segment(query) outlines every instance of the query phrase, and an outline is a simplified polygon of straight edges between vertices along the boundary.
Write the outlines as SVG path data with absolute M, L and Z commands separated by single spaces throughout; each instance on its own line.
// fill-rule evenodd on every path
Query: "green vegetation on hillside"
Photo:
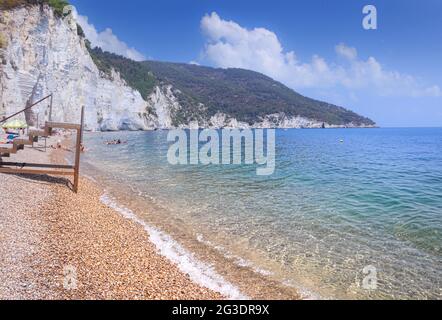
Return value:
M 22 6 L 31 5 L 38 5 L 47 4 L 53 8 L 55 15 L 61 17 L 64 15 L 63 11 L 64 7 L 70 5 L 69 1 L 65 0 L 0 0 L 0 9 L 6 10 L 11 9 Z M 80 37 L 85 38 L 84 32 L 81 26 L 77 23 L 77 33 Z M 0 48 L 4 47 L 4 43 L 2 40 L 0 34 Z
M 138 62 L 113 54 L 104 51 L 99 48 L 91 48 L 90 42 L 86 40 L 86 45 L 94 62 L 100 71 L 110 78 L 113 69 L 119 73 L 129 86 L 139 91 L 146 101 L 156 86 L 172 86 L 182 108 L 174 112 L 173 119 L 174 125 L 187 124 L 191 121 L 207 119 L 218 113 L 223 113 L 240 121 L 252 124 L 271 114 L 284 114 L 289 117 L 299 116 L 319 121 L 333 125 L 345 125 L 351 123 L 358 125 L 374 125 L 373 121 L 346 109 L 302 96 L 284 85 L 260 73 L 241 69 L 217 69 L 185 64 L 158 62 L 152 61 Z M 64 7 L 70 3 L 65 0 L 0 0 L 0 9 L 9 9 L 24 5 L 49 4 L 57 15 L 62 16 Z M 79 36 L 84 38 L 84 33 L 80 25 L 77 30 Z M 6 45 L 6 41 L 0 37 L 0 48 Z
M 68 5 L 69 5 L 69 2 L 66 0 L 42 0 L 43 2 L 47 2 L 54 10 L 54 11 L 57 15 L 62 16 L 63 14 L 63 8 Z
M 77 35 L 81 37 L 81 38 L 85 38 L 86 37 L 84 31 L 82 27 L 77 23 Z
M 207 119 L 219 112 L 224 113 L 241 121 L 252 124 L 269 114 L 284 114 L 289 117 L 299 116 L 320 121 L 334 125 L 345 125 L 351 123 L 358 125 L 375 125 L 373 121 L 341 107 L 302 96 L 284 85 L 260 73 L 241 69 L 218 69 L 193 65 L 152 61 L 138 62 L 103 51 L 98 48 L 93 49 L 89 48 L 91 55 L 98 68 L 109 76 L 112 68 L 119 72 L 128 84 L 139 91 L 145 100 L 150 94 L 156 85 L 172 85 L 182 107 L 174 116 L 174 125 L 184 124 L 194 120 Z
M 139 91 L 145 100 L 151 94 L 156 83 L 156 79 L 149 69 L 141 64 L 132 60 L 117 55 L 102 51 L 100 48 L 96 48 L 92 49 L 89 42 L 87 40 L 86 44 L 93 60 L 100 71 L 110 77 L 112 68 L 119 72 L 121 76 L 127 83 L 131 87 Z
M 47 4 L 53 8 L 55 13 L 59 16 L 63 16 L 63 8 L 69 4 L 70 3 L 66 0 L 0 0 L 0 9 L 4 9 L 6 10 L 15 8 L 20 6 L 31 5 L 36 5 Z
M 12 9 L 16 7 L 28 4 L 33 4 L 33 0 L 32 2 L 27 0 L 0 0 L 0 9 L 9 10 L 7 9 Z
M 283 113 L 289 117 L 300 116 L 337 125 L 344 125 L 352 122 L 356 124 L 375 124 L 371 120 L 346 109 L 302 96 L 284 85 L 260 73 L 241 69 L 217 69 L 192 65 L 146 61 L 144 65 L 149 67 L 159 80 L 171 84 L 185 95 L 207 106 L 208 117 L 219 112 L 223 112 L 239 120 L 252 124 L 267 115 Z

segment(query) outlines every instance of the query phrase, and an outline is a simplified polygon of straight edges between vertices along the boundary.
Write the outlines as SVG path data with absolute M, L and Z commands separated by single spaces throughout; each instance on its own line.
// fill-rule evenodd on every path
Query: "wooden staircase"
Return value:
M 49 175 L 70 176 L 74 176 L 73 187 L 73 191 L 78 193 L 79 174 L 80 162 L 81 146 L 84 123 L 84 107 L 81 108 L 81 123 L 79 124 L 57 122 L 47 121 L 43 129 L 37 129 L 29 130 L 27 138 L 18 138 L 14 139 L 12 144 L 0 144 L 0 173 L 13 174 Z M 29 163 L 7 162 L 3 161 L 3 158 L 9 158 L 11 154 L 16 154 L 21 150 L 26 151 L 25 146 L 31 146 L 38 141 L 40 137 L 48 137 L 52 135 L 53 129 L 75 130 L 77 134 L 76 139 L 75 162 L 74 166 L 68 165 L 40 164 Z M 11 116 L 0 121 L 0 123 L 5 121 L 31 108 L 45 99 L 51 98 L 51 109 L 52 107 L 52 94 L 19 112 Z
M 25 146 L 31 146 L 35 143 L 38 142 L 40 137 L 48 137 L 52 135 L 52 130 L 55 129 L 78 130 L 81 130 L 81 124 L 62 123 L 52 122 L 46 122 L 44 129 L 41 130 L 37 129 L 29 131 L 28 138 L 18 138 L 14 139 L 12 144 L 0 144 L 0 158 L 8 157 L 12 154 L 16 154 L 19 150 L 23 150 Z

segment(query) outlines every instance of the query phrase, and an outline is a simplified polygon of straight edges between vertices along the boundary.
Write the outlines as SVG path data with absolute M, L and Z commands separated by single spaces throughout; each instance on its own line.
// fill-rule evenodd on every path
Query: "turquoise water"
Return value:
M 85 139 L 89 151 L 84 158 L 87 173 L 104 182 L 119 200 L 132 207 L 135 213 L 165 229 L 171 227 L 170 233 L 178 241 L 184 232 L 203 246 L 209 246 L 242 268 L 246 267 L 287 287 L 301 288 L 327 298 L 441 298 L 442 257 L 442 129 L 335 129 L 329 130 L 276 130 L 276 170 L 274 176 L 258 177 L 254 166 L 204 166 L 200 165 L 172 166 L 167 163 L 167 132 L 105 133 L 86 134 Z M 363 287 L 364 270 L 368 265 L 376 270 L 377 287 Z M 103 141 L 117 138 L 128 140 L 126 145 L 106 146 Z

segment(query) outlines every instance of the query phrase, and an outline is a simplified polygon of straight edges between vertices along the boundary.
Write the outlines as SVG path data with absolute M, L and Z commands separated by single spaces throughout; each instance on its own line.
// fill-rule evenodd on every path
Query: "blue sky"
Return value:
M 123 1 L 95 0 L 70 0 L 81 16 L 82 25 L 86 24 L 87 34 L 94 43 L 116 52 L 139 59 L 147 58 L 161 61 L 190 62 L 217 67 L 241 67 L 262 72 L 284 83 L 302 94 L 343 106 L 372 118 L 381 126 L 442 126 L 442 0 L 390 0 L 386 1 L 330 0 L 291 1 L 174 0 L 166 1 L 132 0 Z M 362 8 L 369 3 L 377 7 L 378 30 L 364 30 L 362 26 L 363 15 Z

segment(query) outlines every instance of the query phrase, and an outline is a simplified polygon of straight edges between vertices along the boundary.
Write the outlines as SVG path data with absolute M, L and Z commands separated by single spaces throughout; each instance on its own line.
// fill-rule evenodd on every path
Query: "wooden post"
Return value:
M 53 94 L 51 94 L 50 97 L 50 103 L 49 118 L 49 122 L 52 122 L 52 114 L 53 98 Z
M 81 125 L 79 130 L 77 130 L 76 145 L 75 161 L 74 174 L 74 181 L 73 190 L 76 194 L 78 192 L 79 176 L 80 166 L 80 162 L 81 148 L 83 131 L 84 123 L 84 105 L 81 110 Z
M 83 140 L 84 128 L 84 120 L 85 112 L 85 108 L 86 107 L 82 106 L 81 113 L 81 141 L 80 139 L 81 144 L 83 144 Z

